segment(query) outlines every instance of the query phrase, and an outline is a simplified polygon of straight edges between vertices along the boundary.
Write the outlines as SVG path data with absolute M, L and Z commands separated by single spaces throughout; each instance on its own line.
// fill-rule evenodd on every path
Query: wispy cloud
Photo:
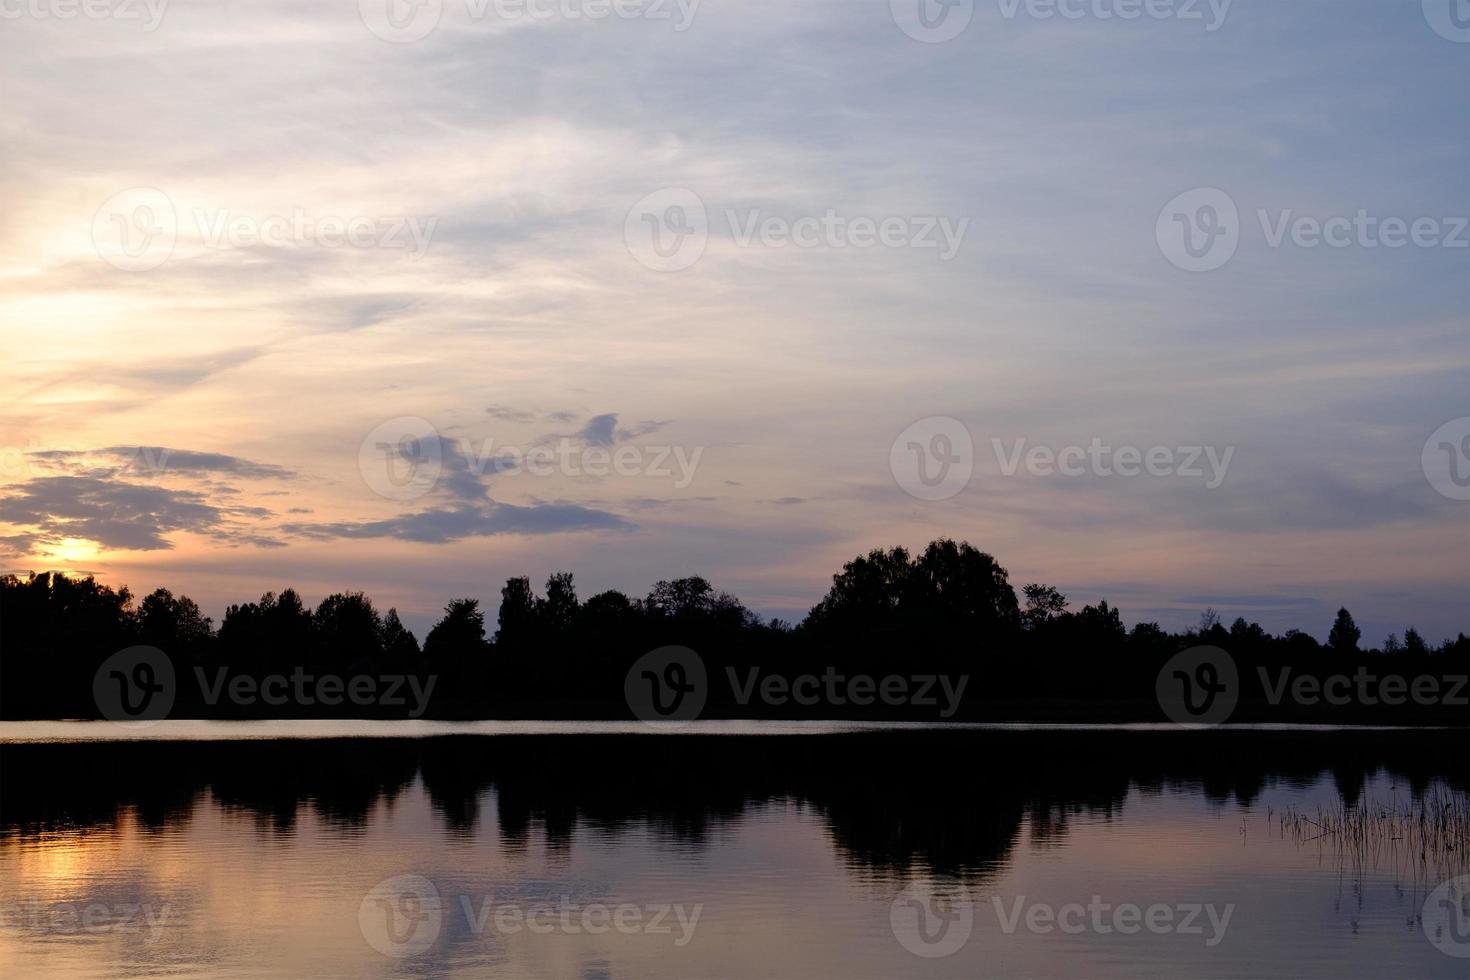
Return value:
M 209 474 L 227 474 L 249 479 L 281 480 L 294 478 L 297 474 L 290 469 L 272 464 L 256 462 L 227 454 L 176 449 L 158 446 L 114 446 L 87 451 L 61 450 L 44 450 L 30 453 L 31 457 L 39 461 L 65 465 L 94 466 L 100 461 L 116 463 L 128 474 L 158 476 L 169 473 L 190 475 Z
M 374 539 L 383 538 L 422 543 L 440 544 L 468 538 L 501 535 L 546 535 L 582 531 L 631 530 L 636 527 L 617 515 L 573 504 L 541 504 L 525 506 L 492 503 L 489 507 L 462 507 L 433 509 L 374 521 L 284 525 L 284 532 L 314 538 Z
M 515 408 L 507 406 L 489 406 L 485 411 L 488 416 L 500 421 L 521 424 L 529 424 L 541 422 L 566 424 L 575 421 L 577 413 L 569 410 L 541 411 Z

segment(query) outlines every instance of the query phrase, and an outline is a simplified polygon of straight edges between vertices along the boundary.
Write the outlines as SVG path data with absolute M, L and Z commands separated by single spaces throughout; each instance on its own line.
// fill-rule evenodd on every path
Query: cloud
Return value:
M 106 548 L 149 551 L 173 548 L 166 535 L 181 531 L 204 534 L 232 548 L 241 546 L 280 547 L 284 544 L 241 522 L 267 520 L 273 513 L 263 506 L 239 502 L 244 496 L 238 488 L 209 479 L 218 473 L 245 479 L 292 480 L 296 471 L 225 454 L 151 446 L 113 446 L 88 451 L 42 450 L 26 454 L 46 474 L 0 491 L 0 523 L 34 530 L 5 537 L 0 549 L 22 554 L 68 538 L 86 539 Z M 177 474 L 193 478 L 188 487 L 158 485 L 158 478 Z
M 184 389 L 196 385 L 212 376 L 247 364 L 262 356 L 263 350 L 255 348 L 225 350 L 212 357 L 200 358 L 163 359 L 122 368 L 120 374 L 135 384 L 151 391 L 157 391 L 159 387 L 174 389 Z
M 712 496 L 693 496 L 673 498 L 636 498 L 625 501 L 624 506 L 630 509 L 640 511 L 654 510 L 667 511 L 673 508 L 686 507 L 696 504 L 718 503 L 722 498 Z
M 487 415 L 502 421 L 523 424 L 538 422 L 560 423 L 564 424 L 574 422 L 578 413 L 567 410 L 562 410 L 547 412 L 519 409 L 507 406 L 489 406 L 485 411 Z
M 476 472 L 467 456 L 461 452 L 456 441 L 436 435 L 425 437 L 417 447 L 400 444 L 398 450 L 405 460 L 414 462 L 414 453 L 434 453 L 435 440 L 437 445 L 437 454 L 441 462 L 441 474 L 436 487 L 454 498 L 473 502 L 487 499 L 488 490 L 483 481 L 485 472 L 492 475 L 499 470 L 499 461 L 494 459 L 488 461 L 481 472 Z
M 591 417 L 578 432 L 567 434 L 553 434 L 542 437 L 538 442 L 542 444 L 562 439 L 570 439 L 588 446 L 610 447 L 619 442 L 625 442 L 656 431 L 668 425 L 668 421 L 646 420 L 629 427 L 618 427 L 618 413 L 606 413 Z
M 226 537 L 230 546 L 235 547 L 246 545 L 270 549 L 283 548 L 287 547 L 286 542 L 259 534 L 245 533 L 234 533 L 226 535 L 216 535 Z
M 574 437 L 589 445 L 600 446 L 612 446 L 615 440 L 618 416 L 614 414 L 605 414 L 592 417 Z
M 473 537 L 513 534 L 536 535 L 595 530 L 630 530 L 636 526 L 615 514 L 566 503 L 519 506 L 492 502 L 492 506 L 439 508 L 377 521 L 318 524 L 288 524 L 283 528 L 286 532 L 313 538 L 338 538 L 359 539 L 388 538 L 421 543 L 443 543 Z
M 502 421 L 517 423 L 530 423 L 538 420 L 538 414 L 530 411 L 501 406 L 489 406 L 485 411 L 487 415 Z
M 31 452 L 30 457 L 60 464 L 85 464 L 94 456 L 120 464 L 127 473 L 160 476 L 170 472 L 189 474 L 223 473 L 249 479 L 292 479 L 297 475 L 294 471 L 275 465 L 255 462 L 226 454 L 175 449 L 157 446 L 115 446 L 88 451 L 55 450 Z
M 90 476 L 50 476 L 31 480 L 16 491 L 0 499 L 0 522 L 38 528 L 31 543 L 55 541 L 70 537 L 90 540 L 111 548 L 142 550 L 164 550 L 173 547 L 164 535 L 174 531 L 214 532 L 222 527 L 227 514 L 209 503 L 201 493 L 130 483 Z
M 101 362 L 82 359 L 67 362 L 64 370 L 39 374 L 24 366 L 7 380 L 21 400 L 43 405 L 59 397 L 77 408 L 85 407 L 92 412 L 119 412 L 141 408 L 169 394 L 181 393 L 226 374 L 259 358 L 264 351 L 254 348 L 221 350 L 213 355 L 188 358 L 155 358 L 130 363 L 122 358 Z
M 304 303 L 280 304 L 280 308 L 291 315 L 306 319 L 311 327 L 328 331 L 350 331 L 378 325 L 410 312 L 421 302 L 420 298 L 412 294 L 350 295 L 314 298 Z
M 645 420 L 633 426 L 617 430 L 616 435 L 617 441 L 628 441 L 658 431 L 670 423 L 666 421 L 654 420 Z

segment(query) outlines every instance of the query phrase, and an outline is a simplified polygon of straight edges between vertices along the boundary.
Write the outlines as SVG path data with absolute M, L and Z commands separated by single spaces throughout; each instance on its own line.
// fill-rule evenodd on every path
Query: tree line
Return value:
M 571 573 L 552 574 L 539 594 L 525 576 L 507 580 L 493 629 L 475 598 L 454 599 L 420 643 L 391 608 L 383 612 L 362 592 L 333 593 L 311 608 L 293 588 L 228 607 L 217 628 L 192 599 L 160 588 L 136 602 L 129 589 L 54 573 L 0 577 L 0 718 L 94 717 L 93 680 L 104 661 L 121 649 L 143 644 L 163 651 L 182 676 L 357 675 L 435 677 L 430 717 L 627 717 L 624 688 L 631 666 L 652 649 L 676 645 L 697 651 L 710 679 L 707 716 L 926 716 L 919 706 L 842 707 L 739 701 L 739 679 L 812 674 L 963 676 L 970 678 L 961 718 L 1144 720 L 1155 718 L 1154 683 L 1162 664 L 1181 650 L 1204 645 L 1224 648 L 1241 668 L 1243 704 L 1260 708 L 1268 672 L 1283 667 L 1318 675 L 1367 669 L 1449 677 L 1470 663 L 1470 639 L 1463 634 L 1433 645 L 1412 628 L 1376 649 L 1364 649 L 1350 613 L 1340 610 L 1324 645 L 1298 629 L 1276 636 L 1242 617 L 1227 625 L 1211 610 L 1192 628 L 1174 633 L 1148 621 L 1126 629 L 1118 609 L 1104 600 L 1077 608 L 1053 586 L 1033 582 L 1016 591 L 996 559 L 966 543 L 941 538 L 915 554 L 903 548 L 878 549 L 846 563 L 823 598 L 798 625 L 759 616 L 700 576 L 660 581 L 641 599 L 611 590 L 581 599 Z M 206 703 L 184 697 L 174 713 L 182 717 L 333 714 L 321 706 Z M 1276 704 L 1266 718 L 1357 718 Z M 1411 706 L 1396 714 L 1416 721 L 1445 715 Z M 398 715 L 392 704 L 348 711 L 349 715 Z

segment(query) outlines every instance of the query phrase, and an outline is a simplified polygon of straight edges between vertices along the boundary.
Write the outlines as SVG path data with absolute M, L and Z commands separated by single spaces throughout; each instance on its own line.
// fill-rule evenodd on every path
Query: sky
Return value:
M 1470 14 L 1461 0 L 858 0 L 391 0 L 280 2 L 0 0 L 0 570 L 93 572 L 107 584 L 189 593 L 217 620 L 227 605 L 292 585 L 308 599 L 362 589 L 422 634 L 451 597 L 479 597 L 492 612 L 505 578 L 573 570 L 582 596 L 613 588 L 642 596 L 656 580 L 700 573 L 762 613 L 800 620 L 844 561 L 872 549 L 954 536 L 995 555 L 1016 584 L 1050 582 L 1079 605 L 1106 597 L 1131 622 L 1192 626 L 1204 608 L 1324 637 L 1339 604 L 1351 608 L 1370 644 L 1414 624 L 1432 641 L 1470 628 L 1470 401 L 1470 99 Z

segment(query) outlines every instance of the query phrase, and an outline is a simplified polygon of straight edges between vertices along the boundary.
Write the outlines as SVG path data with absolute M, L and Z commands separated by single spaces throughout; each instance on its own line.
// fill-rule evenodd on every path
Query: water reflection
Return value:
M 39 970 L 68 976 L 118 967 L 145 974 L 223 966 L 245 975 L 314 972 L 374 975 L 502 972 L 506 975 L 973 975 L 1000 954 L 1008 975 L 1130 975 L 1158 967 L 1212 975 L 1349 974 L 1410 956 L 1418 976 L 1456 975 L 1456 963 L 1419 934 L 1414 907 L 1454 866 L 1352 864 L 1279 833 L 1282 809 L 1351 803 L 1380 794 L 1466 793 L 1463 733 L 899 732 L 761 738 L 586 736 L 6 745 L 0 749 L 0 871 L 12 912 L 0 937 L 0 950 Z M 1172 936 L 1007 932 L 998 909 L 1089 900 L 1095 894 L 1120 902 L 1238 905 L 1227 940 L 1207 950 Z M 701 906 L 696 939 L 678 948 L 653 935 L 506 934 L 488 926 L 494 909 L 504 906 Z M 421 875 L 444 900 L 444 932 L 420 957 L 383 957 L 365 940 L 356 912 L 375 884 L 401 874 Z M 956 887 L 975 900 L 975 937 L 949 957 L 926 959 L 900 944 L 890 915 L 903 889 Z M 13 914 L 23 902 L 45 911 L 70 904 L 171 909 L 161 929 L 70 932 Z
M 305 809 L 343 831 L 365 827 L 376 804 L 393 801 L 420 776 L 435 813 L 452 836 L 473 837 L 479 828 L 482 802 L 493 788 L 502 846 L 519 848 L 534 825 L 554 851 L 568 846 L 578 826 L 613 832 L 639 820 L 661 836 L 700 847 L 713 824 L 734 819 L 752 805 L 779 799 L 810 804 L 829 821 L 836 844 L 857 864 L 897 871 L 917 864 L 941 874 L 979 874 L 1006 856 L 1025 817 L 1040 842 L 1065 836 L 1070 814 L 1111 814 L 1134 786 L 1147 793 L 1186 788 L 1217 804 L 1255 802 L 1268 782 L 1306 786 L 1327 775 L 1344 801 L 1355 804 L 1372 774 L 1386 771 L 1414 797 L 1438 779 L 1463 792 L 1467 778 L 1458 735 L 1399 733 L 1095 733 L 913 732 L 778 738 L 575 736 L 363 740 L 50 744 L 4 746 L 0 824 L 8 834 L 107 827 L 129 810 L 145 828 L 161 829 L 184 822 L 205 799 L 253 817 L 261 828 L 288 834 Z

